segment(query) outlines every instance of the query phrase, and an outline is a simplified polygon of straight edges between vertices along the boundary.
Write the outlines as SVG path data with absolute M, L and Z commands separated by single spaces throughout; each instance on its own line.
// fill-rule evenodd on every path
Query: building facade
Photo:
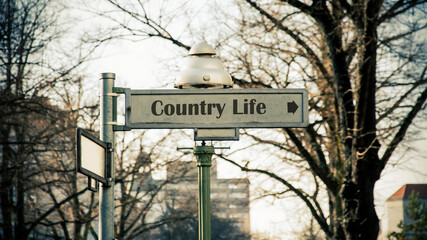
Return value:
M 210 182 L 211 194 L 211 216 L 220 219 L 231 220 L 241 231 L 249 233 L 250 231 L 249 193 L 249 180 L 246 178 L 240 178 L 220 179 L 217 175 L 217 171 L 216 160 L 212 161 Z M 197 209 L 198 185 L 198 168 L 195 162 L 176 162 L 167 166 L 167 180 L 169 183 L 165 185 L 164 190 L 165 199 L 172 208 L 177 209 L 185 207 L 193 208 Z
M 414 192 L 419 193 L 419 199 L 427 205 L 427 184 L 407 184 L 403 186 L 388 198 L 385 203 L 385 212 L 384 217 L 381 221 L 381 231 L 379 239 L 387 239 L 387 235 L 393 231 L 399 232 L 402 230 L 398 228 L 399 221 L 403 221 L 404 224 L 412 221 L 406 215 L 405 210 L 408 206 L 409 201 L 409 197 L 413 191 Z

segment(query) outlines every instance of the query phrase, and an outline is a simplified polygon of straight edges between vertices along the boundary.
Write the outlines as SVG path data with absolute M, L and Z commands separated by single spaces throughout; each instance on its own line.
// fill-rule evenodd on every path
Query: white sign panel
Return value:
M 149 128 L 257 128 L 282 127 L 306 127 L 308 123 L 308 92 L 304 89 L 228 89 L 154 90 L 135 90 L 125 89 L 126 97 L 126 125 L 133 129 L 138 128 L 142 129 Z
M 81 152 L 82 158 L 81 167 L 90 171 L 100 176 L 105 178 L 105 149 L 88 138 L 84 136 L 82 136 L 81 141 Z

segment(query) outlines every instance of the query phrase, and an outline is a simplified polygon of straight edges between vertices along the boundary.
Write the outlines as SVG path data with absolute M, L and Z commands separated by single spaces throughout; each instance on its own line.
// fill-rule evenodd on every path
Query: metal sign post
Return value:
M 211 240 L 211 216 L 210 209 L 211 211 L 210 202 L 210 168 L 212 164 L 212 156 L 214 153 L 214 146 L 196 146 L 194 149 L 194 154 L 197 158 L 198 174 L 199 194 L 198 209 L 199 227 L 198 225 L 199 233 L 199 240 Z
M 101 83 L 100 110 L 100 139 L 79 128 L 77 130 L 77 164 L 76 168 L 78 172 L 88 176 L 88 189 L 92 191 L 98 191 L 98 181 L 103 183 L 99 192 L 99 238 L 102 240 L 110 240 L 114 239 L 114 154 L 114 139 L 113 126 L 118 125 L 115 121 L 116 117 L 116 109 L 115 103 L 117 94 L 113 93 L 115 76 L 115 73 L 102 73 L 100 77 Z
M 100 136 L 102 141 L 112 143 L 112 152 L 114 153 L 115 142 L 114 139 L 113 125 L 116 125 L 115 119 L 113 112 L 113 97 L 118 96 L 113 92 L 115 77 L 115 73 L 102 73 L 100 77 L 101 83 L 101 96 L 100 101 L 101 105 L 100 107 L 101 111 L 100 118 Z M 109 170 L 108 176 L 111 176 L 110 183 L 111 181 L 111 186 L 102 186 L 99 195 L 99 219 L 99 235 L 101 240 L 110 240 L 114 239 L 114 174 L 114 154 L 112 154 L 111 161 L 111 166 Z
M 193 154 L 197 157 L 198 177 L 198 224 L 198 240 L 211 240 L 211 213 L 210 190 L 210 168 L 212 165 L 212 156 L 215 152 L 214 149 L 229 149 L 229 147 L 222 147 L 206 146 L 204 140 L 201 146 L 196 146 L 193 148 L 185 147 L 181 148 L 177 148 L 177 150 L 193 149 Z

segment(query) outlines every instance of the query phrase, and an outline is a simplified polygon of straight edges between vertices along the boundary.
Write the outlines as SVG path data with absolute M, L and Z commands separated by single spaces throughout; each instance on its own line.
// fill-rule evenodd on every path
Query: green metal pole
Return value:
M 100 137 L 102 141 L 112 143 L 112 152 L 114 153 L 115 144 L 114 139 L 113 125 L 115 125 L 113 113 L 113 97 L 116 95 L 113 92 L 115 77 L 115 73 L 101 73 L 100 77 L 101 83 L 101 92 L 100 107 L 101 111 L 100 116 Z M 112 154 L 111 161 L 106 172 L 107 177 L 110 178 L 110 186 L 103 186 L 100 188 L 99 201 L 99 234 L 101 240 L 114 240 L 114 164 L 114 154 Z
M 198 230 L 199 240 L 211 240 L 211 218 L 210 195 L 210 168 L 212 164 L 212 156 L 214 153 L 214 146 L 195 146 L 194 149 L 194 154 L 197 158 L 198 174 L 199 195 L 198 204 L 198 223 L 199 221 Z

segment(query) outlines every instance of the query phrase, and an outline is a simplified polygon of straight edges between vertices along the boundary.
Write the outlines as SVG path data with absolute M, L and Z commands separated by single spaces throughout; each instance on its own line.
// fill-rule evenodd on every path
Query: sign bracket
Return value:
M 93 192 L 98 192 L 99 186 L 99 182 L 95 179 L 94 179 L 89 176 L 88 177 L 88 190 L 92 191 Z
M 126 125 L 117 125 L 117 103 L 117 98 L 119 94 L 125 94 L 125 88 L 119 87 L 113 87 L 112 92 L 116 95 L 112 96 L 113 104 L 113 122 L 115 122 L 116 124 L 114 125 L 113 126 L 113 131 L 129 131 L 132 129 Z
M 123 125 L 114 125 L 113 127 L 113 131 L 131 131 L 131 128 L 129 126 Z

